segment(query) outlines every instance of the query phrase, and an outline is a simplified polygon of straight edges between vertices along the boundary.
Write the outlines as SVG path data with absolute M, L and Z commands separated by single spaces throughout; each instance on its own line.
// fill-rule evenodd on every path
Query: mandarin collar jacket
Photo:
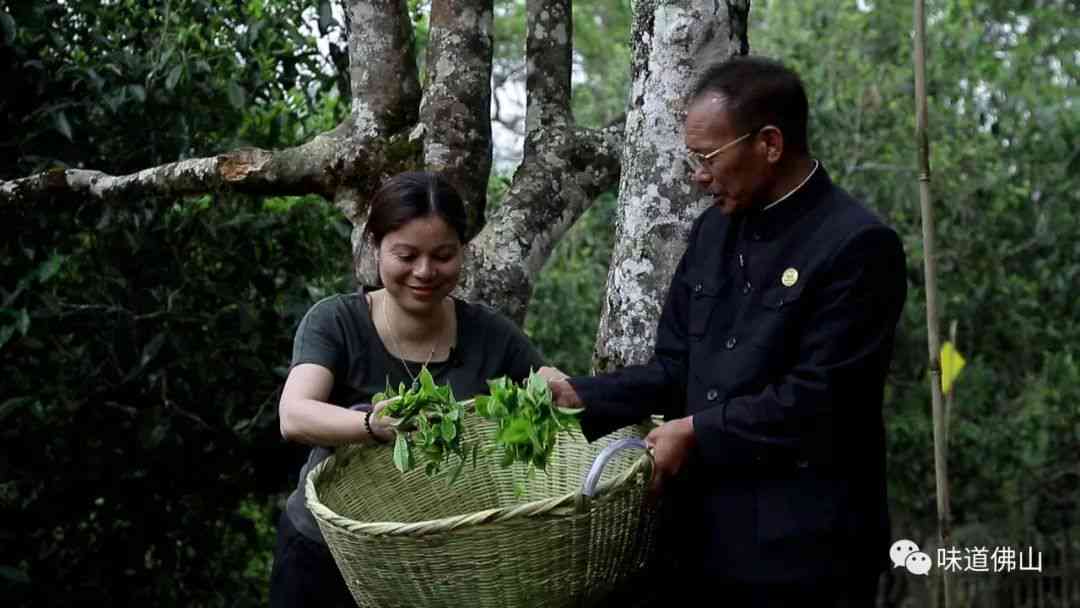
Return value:
M 656 413 L 670 419 L 692 415 L 697 446 L 672 501 L 696 527 L 688 542 L 700 544 L 702 567 L 710 572 L 757 580 L 793 580 L 886 565 L 889 542 L 885 486 L 883 395 L 897 325 L 906 295 L 906 270 L 903 247 L 897 233 L 831 181 L 822 165 L 808 181 L 788 198 L 767 209 L 726 216 L 712 206 L 695 219 L 683 256 L 672 279 L 657 329 L 654 355 L 650 362 L 602 375 L 569 380 L 585 405 L 581 429 L 590 440 Z

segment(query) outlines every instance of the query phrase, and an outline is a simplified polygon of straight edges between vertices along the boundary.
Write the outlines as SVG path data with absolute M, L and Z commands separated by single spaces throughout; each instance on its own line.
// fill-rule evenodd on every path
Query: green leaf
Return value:
M 58 272 L 66 258 L 65 256 L 54 253 L 51 257 L 35 269 L 34 275 L 39 283 L 45 283 L 54 276 Z
M 145 88 L 141 85 L 128 85 L 128 89 L 132 97 L 140 103 L 146 103 L 146 92 Z
M 73 141 L 73 134 L 71 126 L 64 111 L 60 110 L 53 114 L 53 120 L 55 129 L 60 133 L 66 137 L 69 141 Z
M 527 381 L 528 385 L 528 393 L 537 398 L 542 398 L 543 395 L 548 394 L 550 390 L 546 381 L 538 374 L 534 373 L 530 374 Z
M 453 472 L 449 481 L 449 485 L 453 485 L 459 477 L 464 467 L 466 460 L 462 456 L 459 461 Z M 475 456 L 474 458 L 474 464 L 475 462 Z M 475 448 L 474 453 L 475 455 Z
M 406 435 L 402 433 L 398 433 L 396 437 L 393 456 L 393 460 L 396 467 L 400 472 L 406 472 L 412 468 L 410 447 Z
M 158 60 L 156 65 L 155 70 L 162 68 L 167 65 L 169 61 L 172 57 L 176 49 L 176 46 L 169 46 L 161 55 Z
M 20 569 L 4 565 L 6 566 L 0 566 L 0 580 L 5 580 L 11 583 L 22 584 L 29 584 L 31 580 L 27 573 Z
M 170 71 L 166 79 L 165 85 L 168 91 L 174 90 L 181 77 L 183 70 L 183 64 L 176 64 Z
M 30 326 L 31 320 L 26 309 L 20 309 L 16 325 L 16 327 L 21 335 L 25 336 L 28 332 Z
M 444 418 L 441 423 L 441 429 L 443 437 L 449 442 L 454 440 L 457 436 L 457 426 L 454 421 L 448 418 Z
M 34 398 L 27 396 L 22 396 L 9 399 L 0 404 L 0 423 L 23 406 L 32 402 Z
M 422 394 L 429 395 L 436 393 L 436 389 L 433 377 L 425 366 L 421 370 L 419 377 L 421 385 Z
M 15 334 L 16 329 L 16 325 L 4 325 L 0 327 L 0 347 L 2 347 L 10 340 L 11 336 Z
M 516 444 L 529 443 L 531 426 L 528 420 L 519 418 L 511 420 L 508 426 L 500 431 L 497 437 L 498 442 L 508 444 Z
M 246 104 L 246 91 L 242 86 L 234 81 L 230 81 L 227 86 L 226 90 L 229 103 L 234 109 L 243 110 Z
M 15 19 L 10 14 L 5 11 L 0 11 L 0 27 L 3 31 L 5 45 L 14 46 L 14 42 L 17 31 Z
M 490 397 L 480 395 L 474 399 L 474 405 L 477 415 L 486 418 L 490 417 L 489 404 Z
M 151 340 L 143 349 L 140 361 L 142 366 L 146 366 L 158 353 L 162 347 L 167 336 L 166 332 L 162 332 L 154 336 Z

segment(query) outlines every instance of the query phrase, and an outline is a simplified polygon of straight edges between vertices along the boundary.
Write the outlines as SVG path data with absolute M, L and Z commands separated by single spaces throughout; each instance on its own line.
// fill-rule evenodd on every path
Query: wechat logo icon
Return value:
M 931 568 L 932 562 L 929 556 L 925 553 L 920 551 L 918 545 L 912 541 L 907 539 L 902 539 L 893 543 L 890 549 L 890 557 L 894 568 L 899 567 L 904 567 L 911 573 L 917 575 L 927 575 Z

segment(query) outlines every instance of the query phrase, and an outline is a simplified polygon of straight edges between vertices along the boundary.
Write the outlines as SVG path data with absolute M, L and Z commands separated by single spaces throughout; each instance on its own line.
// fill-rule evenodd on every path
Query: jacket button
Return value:
M 703 286 L 702 283 L 698 283 L 694 285 L 693 289 L 694 293 L 699 293 L 703 290 Z
M 714 401 L 718 398 L 719 394 L 716 389 L 709 389 L 706 394 L 706 399 L 709 401 Z
M 728 350 L 733 349 L 736 345 L 737 343 L 737 339 L 733 336 L 728 338 L 725 345 Z
M 752 285 L 748 282 L 743 286 L 742 292 L 745 296 L 751 293 L 752 289 Z

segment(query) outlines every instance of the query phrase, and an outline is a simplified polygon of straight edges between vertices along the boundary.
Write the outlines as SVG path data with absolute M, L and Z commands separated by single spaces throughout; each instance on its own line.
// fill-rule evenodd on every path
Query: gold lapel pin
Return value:
M 798 271 L 794 268 L 787 268 L 783 273 L 781 279 L 781 283 L 786 287 L 792 287 L 797 283 L 798 279 Z

